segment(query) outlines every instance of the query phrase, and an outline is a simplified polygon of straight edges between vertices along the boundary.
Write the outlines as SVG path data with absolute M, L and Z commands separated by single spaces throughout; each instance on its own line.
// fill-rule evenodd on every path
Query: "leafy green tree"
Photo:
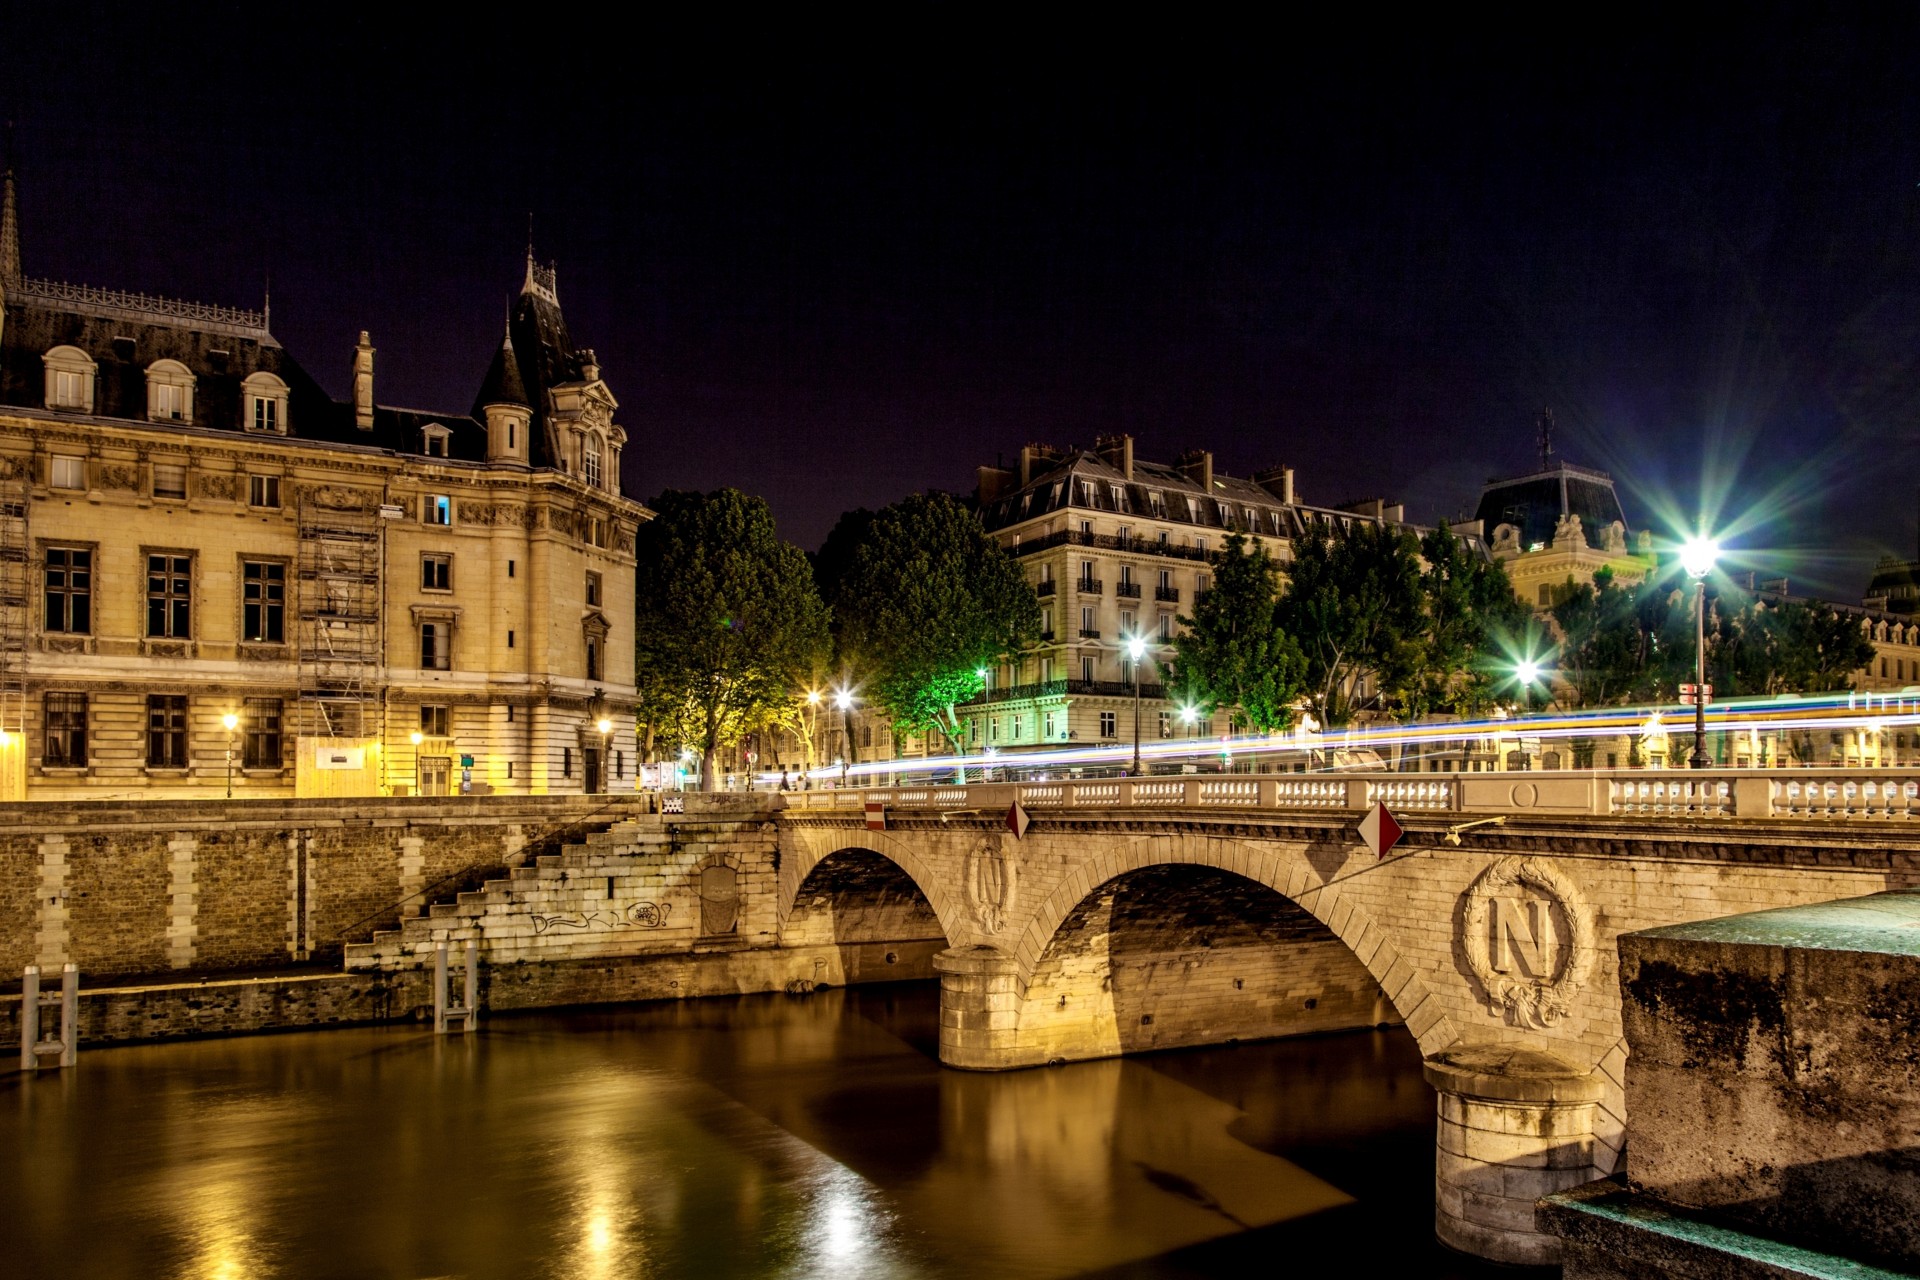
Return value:
M 640 527 L 636 545 L 636 676 L 650 741 L 663 737 L 693 746 L 701 752 L 703 788 L 715 789 L 717 752 L 778 714 L 793 698 L 802 679 L 821 661 L 828 642 L 828 619 L 803 552 L 776 537 L 773 518 L 764 501 L 730 488 L 706 494 L 668 490 L 652 504 L 656 517 Z
M 1854 673 L 1872 660 L 1875 650 L 1858 619 L 1831 608 L 1800 600 L 1731 602 L 1712 657 L 1716 682 L 1729 693 L 1764 694 L 1829 692 L 1849 688 Z
M 1601 568 L 1591 584 L 1570 582 L 1557 592 L 1548 613 L 1562 635 L 1557 666 L 1559 679 L 1578 706 L 1603 706 L 1625 701 L 1639 688 L 1647 654 L 1646 638 L 1641 632 L 1636 591 L 1619 585 L 1610 569 Z
M 1267 733 L 1287 728 L 1304 683 L 1307 664 L 1298 644 L 1276 622 L 1279 589 L 1278 570 L 1263 546 L 1249 547 L 1243 534 L 1233 533 L 1216 563 L 1212 589 L 1197 601 L 1192 616 L 1178 619 L 1184 631 L 1174 641 L 1175 655 L 1167 685 L 1184 689 L 1190 701 L 1210 716 L 1216 708 L 1225 707 L 1258 732 Z
M 1037 596 L 1011 555 L 987 535 L 974 515 L 952 495 L 929 491 L 872 513 L 838 576 L 833 601 L 841 660 L 861 674 L 866 696 L 887 714 L 898 731 L 942 733 L 956 751 L 962 750 L 961 727 L 954 709 L 978 696 L 985 687 L 980 672 L 1015 655 L 1039 635 L 1040 613 Z
M 1394 691 L 1406 688 L 1419 668 L 1422 607 L 1418 544 L 1410 533 L 1385 525 L 1357 524 L 1344 533 L 1318 523 L 1294 540 L 1288 587 L 1276 607 L 1276 622 L 1298 645 L 1305 659 L 1305 694 L 1323 726 L 1347 723 L 1357 711 L 1389 707 Z
M 1420 539 L 1421 624 L 1394 696 L 1400 712 L 1410 719 L 1436 712 L 1473 715 L 1487 710 L 1502 689 L 1512 687 L 1515 663 L 1524 658 L 1543 660 L 1551 647 L 1532 609 L 1518 599 L 1503 566 L 1488 559 L 1472 556 L 1444 522 Z

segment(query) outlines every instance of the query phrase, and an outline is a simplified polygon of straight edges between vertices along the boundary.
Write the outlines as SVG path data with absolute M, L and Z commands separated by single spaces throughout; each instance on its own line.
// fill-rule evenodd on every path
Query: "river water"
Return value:
M 1276 1041 L 989 1075 L 943 1070 L 935 1059 L 938 989 L 923 983 L 494 1019 L 477 1036 L 437 1038 L 412 1028 L 358 1029 L 86 1051 L 77 1070 L 34 1079 L 0 1076 L 0 1273 L 25 1277 L 1033 1277 L 1177 1277 L 1418 1273 L 1424 1280 L 1497 1274 L 1432 1243 L 1433 1101 L 1411 1039 L 1401 1030 Z

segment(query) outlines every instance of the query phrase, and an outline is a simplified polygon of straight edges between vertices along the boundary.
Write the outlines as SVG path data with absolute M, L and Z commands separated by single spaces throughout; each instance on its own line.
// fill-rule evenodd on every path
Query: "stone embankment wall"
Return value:
M 274 800 L 0 805 L 0 990 L 15 989 L 28 963 L 56 972 L 66 963 L 78 964 L 88 987 L 110 980 L 185 974 L 219 975 L 339 961 L 345 942 L 424 909 L 429 885 L 456 872 L 513 865 L 528 845 L 628 816 L 645 798 L 577 797 L 366 799 L 321 802 Z

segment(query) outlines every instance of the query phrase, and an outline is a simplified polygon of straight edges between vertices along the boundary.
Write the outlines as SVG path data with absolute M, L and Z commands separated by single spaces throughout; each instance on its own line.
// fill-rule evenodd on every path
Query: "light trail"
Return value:
M 1622 737 L 1691 737 L 1690 709 L 1667 704 L 1645 705 L 1459 721 L 1434 721 L 1354 727 L 1294 736 L 1241 734 L 1204 738 L 1143 739 L 1139 748 L 1144 763 L 1221 763 L 1244 757 L 1289 757 L 1312 773 L 1379 772 L 1377 767 L 1355 763 L 1325 763 L 1335 753 L 1473 742 Z M 1707 708 L 1708 733 L 1789 732 L 1807 730 L 1880 730 L 1920 725 L 1920 686 L 1887 693 L 1843 693 L 1734 699 Z M 965 772 L 981 779 L 1005 780 L 1014 773 L 1029 777 L 1036 771 L 1091 768 L 1124 772 L 1132 762 L 1131 739 L 1047 749 L 883 760 L 791 770 L 787 776 L 819 783 L 868 781 L 885 775 L 919 779 Z M 777 788 L 782 774 L 764 769 L 755 775 L 758 784 Z M 1650 736 L 1645 730 L 1658 717 L 1663 733 Z

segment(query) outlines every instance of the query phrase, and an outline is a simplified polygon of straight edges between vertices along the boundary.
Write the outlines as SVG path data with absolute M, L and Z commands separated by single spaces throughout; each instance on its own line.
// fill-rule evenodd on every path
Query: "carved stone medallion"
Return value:
M 1569 1014 L 1595 957 L 1593 916 L 1576 888 L 1548 860 L 1507 856 L 1487 868 L 1465 892 L 1461 944 L 1467 966 L 1486 993 L 1493 1012 L 1503 1013 L 1510 1024 L 1541 1029 Z

